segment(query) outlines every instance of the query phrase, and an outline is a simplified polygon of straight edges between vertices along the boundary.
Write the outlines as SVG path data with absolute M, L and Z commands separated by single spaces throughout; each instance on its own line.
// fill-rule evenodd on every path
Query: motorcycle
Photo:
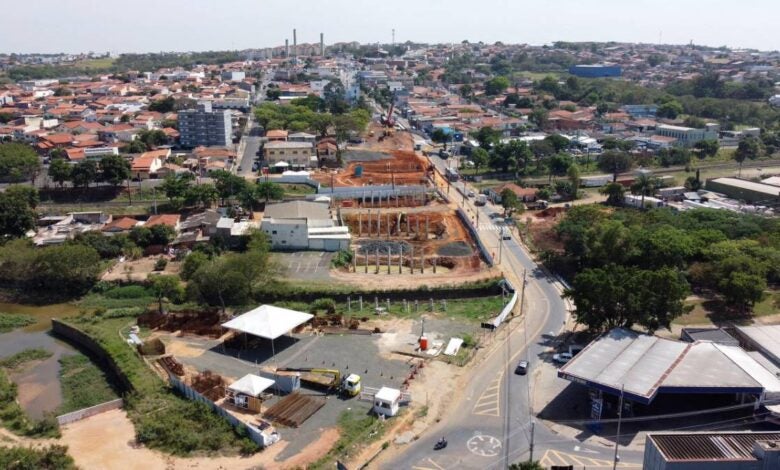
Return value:
M 434 449 L 435 450 L 440 450 L 446 448 L 448 443 L 447 443 L 446 439 L 442 438 L 435 444 Z

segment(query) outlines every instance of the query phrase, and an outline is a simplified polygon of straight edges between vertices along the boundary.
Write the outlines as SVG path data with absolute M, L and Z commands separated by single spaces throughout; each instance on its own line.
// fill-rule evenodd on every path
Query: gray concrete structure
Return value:
M 723 433 L 667 433 L 649 434 L 646 439 L 643 470 L 767 470 L 780 468 L 780 432 L 725 432 Z
M 181 145 L 185 147 L 210 146 L 226 146 L 231 144 L 232 125 L 230 112 L 225 110 L 213 111 L 211 102 L 198 103 L 197 109 L 182 110 L 178 114 L 178 121 Z
M 291 250 L 301 250 L 336 251 L 348 249 L 351 238 L 347 227 L 338 226 L 327 204 L 317 202 L 299 201 L 268 205 L 263 216 L 261 228 L 269 237 L 272 249 Z

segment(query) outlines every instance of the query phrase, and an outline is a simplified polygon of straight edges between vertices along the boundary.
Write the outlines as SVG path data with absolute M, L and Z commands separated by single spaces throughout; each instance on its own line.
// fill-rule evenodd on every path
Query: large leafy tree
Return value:
M 176 303 L 180 301 L 184 296 L 184 290 L 178 275 L 156 275 L 151 278 L 151 290 L 158 302 L 158 309 L 160 314 L 164 313 L 164 302 L 166 299 L 171 302 Z
M 672 320 L 685 312 L 683 302 L 689 291 L 688 285 L 681 273 L 673 268 L 663 268 L 659 270 L 647 270 L 610 264 L 600 268 L 587 268 L 576 275 L 571 288 L 566 290 L 565 295 L 573 300 L 576 306 L 575 315 L 577 322 L 583 324 L 596 331 L 602 331 L 617 327 L 631 327 L 637 323 L 651 331 L 661 328 L 668 328 Z
M 71 180 L 74 186 L 78 188 L 86 188 L 92 183 L 96 182 L 98 177 L 98 171 L 97 164 L 91 160 L 85 160 L 78 163 L 73 166 L 71 172 Z
M 131 177 L 131 165 L 125 158 L 119 155 L 110 155 L 103 157 L 100 161 L 101 179 L 116 187 Z
M 203 207 L 207 208 L 217 201 L 219 196 L 215 186 L 211 184 L 200 184 L 198 185 L 194 185 L 187 188 L 184 193 L 184 201 L 186 205 L 191 206 Z
M 763 152 L 763 149 L 761 141 L 754 137 L 750 136 L 745 138 L 740 141 L 736 150 L 734 153 L 734 159 L 739 163 L 739 173 L 741 177 L 742 166 L 745 160 L 754 160 L 762 156 Z
M 190 173 L 184 173 L 179 175 L 170 175 L 166 176 L 163 182 L 160 186 L 160 188 L 169 200 L 173 203 L 182 200 L 185 196 L 195 176 Z
M 245 188 L 248 183 L 245 179 L 233 173 L 223 170 L 219 170 L 211 173 L 211 175 L 218 194 L 224 204 L 226 199 L 232 198 L 240 193 Z
M 36 215 L 34 211 L 34 207 L 30 205 L 30 196 L 22 194 L 18 191 L 12 190 L 13 191 L 0 192 L 0 239 L 23 237 L 25 233 L 35 227 Z
M 633 161 L 630 155 L 624 152 L 612 150 L 605 152 L 599 157 L 598 166 L 600 170 L 606 173 L 611 173 L 613 176 L 613 182 L 617 181 L 617 175 L 630 170 L 633 166 Z
M 32 180 L 40 172 L 41 164 L 39 159 L 35 151 L 30 146 L 19 143 L 11 142 L 0 145 L 0 181 L 15 182 L 21 182 L 27 180 Z
M 259 181 L 257 185 L 256 190 L 257 197 L 264 199 L 266 203 L 270 200 L 281 200 L 284 196 L 284 189 L 278 184 L 271 182 Z
M 71 180 L 72 172 L 72 165 L 63 159 L 57 158 L 51 161 L 48 171 L 48 176 L 57 184 L 62 188 L 66 182 Z

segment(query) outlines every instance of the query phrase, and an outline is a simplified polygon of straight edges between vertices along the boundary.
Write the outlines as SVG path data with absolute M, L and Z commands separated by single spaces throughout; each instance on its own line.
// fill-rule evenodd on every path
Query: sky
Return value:
M 676 44 L 696 43 L 701 45 L 780 50 L 780 32 L 777 21 L 780 16 L 780 0 L 486 0 L 395 0 L 382 2 L 361 0 L 158 0 L 27 0 L 17 3 L 0 30 L 0 53 L 18 53 L 139 52 L 229 50 L 269 47 L 283 44 L 287 37 L 292 44 L 292 29 L 297 27 L 299 43 L 318 42 L 320 32 L 324 33 L 326 44 L 349 41 L 390 43 L 395 28 L 397 42 L 412 41 L 439 43 L 470 41 L 541 44 L 557 41 L 611 41 Z

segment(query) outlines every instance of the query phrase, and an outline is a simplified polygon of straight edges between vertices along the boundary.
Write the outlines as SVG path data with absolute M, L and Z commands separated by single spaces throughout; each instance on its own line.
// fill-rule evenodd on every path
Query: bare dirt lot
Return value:
M 158 255 L 141 258 L 137 260 L 127 260 L 123 262 L 118 262 L 103 274 L 101 279 L 105 281 L 127 280 L 136 281 L 145 281 L 150 274 L 178 274 L 181 266 L 179 262 L 172 261 L 171 257 L 163 255 Z M 154 266 L 159 258 L 164 258 L 169 261 L 165 269 L 161 271 L 155 271 Z
M 64 428 L 62 439 L 58 442 L 68 446 L 68 452 L 74 459 L 77 466 L 85 469 L 126 470 L 141 470 L 164 469 L 168 470 L 191 469 L 214 469 L 293 468 L 311 463 L 334 444 L 338 437 L 337 430 L 325 430 L 311 446 L 288 462 L 280 463 L 273 460 L 286 448 L 286 442 L 281 442 L 259 453 L 249 457 L 203 457 L 185 458 L 171 457 L 136 444 L 134 427 L 123 410 L 113 410 L 69 425 Z

